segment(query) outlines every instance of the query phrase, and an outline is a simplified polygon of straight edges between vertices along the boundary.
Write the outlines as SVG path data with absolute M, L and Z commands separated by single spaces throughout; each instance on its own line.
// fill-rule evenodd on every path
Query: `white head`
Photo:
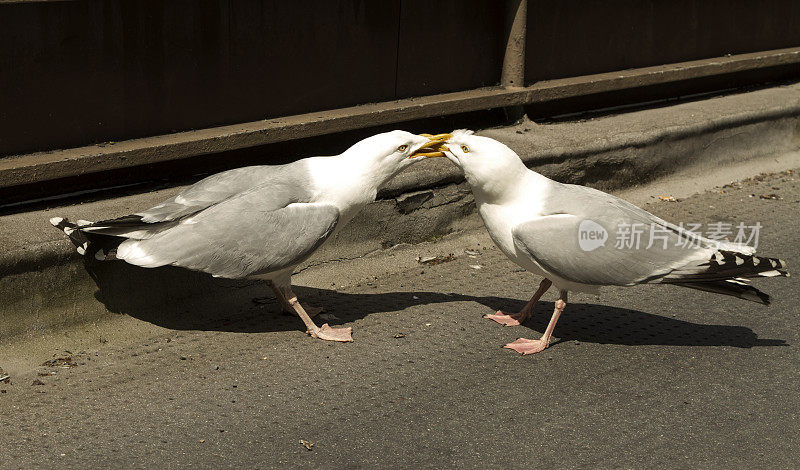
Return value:
M 379 185 L 384 183 L 413 163 L 424 160 L 423 156 L 432 156 L 426 152 L 432 150 L 430 144 L 440 144 L 443 139 L 435 139 L 400 130 L 395 130 L 369 137 L 358 142 L 345 151 L 342 156 L 357 163 L 364 170 L 364 174 L 372 176 Z
M 502 192 L 517 175 L 524 175 L 528 170 L 515 152 L 500 142 L 490 138 L 475 135 L 469 130 L 457 130 L 452 133 L 452 137 L 445 142 L 446 148 L 444 155 L 462 169 L 466 179 L 474 189 L 490 193 Z

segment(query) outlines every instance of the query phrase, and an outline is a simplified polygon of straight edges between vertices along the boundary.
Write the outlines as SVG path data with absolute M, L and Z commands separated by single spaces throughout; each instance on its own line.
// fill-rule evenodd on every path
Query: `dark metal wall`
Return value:
M 800 46 L 800 0 L 529 0 L 526 53 L 526 82 L 576 76 L 751 52 Z
M 0 120 L 0 153 L 14 153 L 135 137 L 331 108 L 394 98 L 399 2 L 231 1 L 147 1 L 109 0 L 32 3 L 0 6 L 0 81 L 4 84 Z
M 428 2 L 419 0 L 255 1 L 154 1 L 108 0 L 7 4 L 0 7 L 0 155 L 74 146 L 254 120 L 497 84 L 503 46 L 503 9 L 490 0 Z M 475 63 L 476 52 L 484 59 Z
M 462 90 L 499 84 L 505 41 L 505 11 L 503 1 L 476 1 L 402 0 L 399 41 L 399 52 L 397 84 L 397 97 L 402 98 Z
M 499 84 L 505 41 L 506 3 L 500 0 L 123 0 L 77 0 L 73 1 L 0 3 L 0 156 L 71 147 L 221 125 Z M 527 33 L 526 82 L 595 73 L 800 45 L 800 0 L 604 0 L 529 0 Z M 725 77 L 705 83 L 705 88 L 725 88 Z M 591 96 L 570 105 L 582 109 L 592 105 Z M 661 95 L 696 90 L 690 86 L 684 89 L 660 90 Z M 537 113 L 557 113 L 557 108 L 539 107 Z

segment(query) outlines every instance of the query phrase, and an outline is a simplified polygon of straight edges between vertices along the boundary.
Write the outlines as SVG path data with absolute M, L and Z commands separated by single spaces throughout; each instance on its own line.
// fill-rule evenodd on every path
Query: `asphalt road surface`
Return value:
M 610 468 L 797 468 L 800 464 L 800 330 L 798 277 L 760 280 L 755 284 L 773 295 L 772 307 L 677 287 L 608 288 L 599 295 L 575 294 L 558 324 L 553 345 L 542 353 L 523 357 L 500 346 L 519 337 L 538 338 L 550 317 L 555 293 L 548 293 L 525 326 L 506 328 L 481 317 L 497 309 L 519 310 L 540 281 L 511 263 L 483 236 L 484 243 L 465 244 L 452 260 L 429 266 L 421 265 L 372 282 L 352 283 L 336 290 L 298 288 L 310 304 L 324 304 L 335 317 L 330 323 L 354 326 L 354 344 L 325 343 L 306 336 L 295 318 L 282 316 L 273 300 L 259 306 L 246 299 L 215 317 L 170 324 L 168 316 L 148 320 L 172 327 L 159 334 L 125 344 L 99 344 L 94 350 L 62 352 L 56 361 L 12 378 L 12 384 L 0 384 L 0 468 L 172 468 L 176 467 L 317 468 Z M 654 201 L 645 208 L 674 222 L 760 222 L 759 253 L 784 258 L 791 269 L 800 266 L 800 178 L 796 172 L 768 176 L 674 202 Z

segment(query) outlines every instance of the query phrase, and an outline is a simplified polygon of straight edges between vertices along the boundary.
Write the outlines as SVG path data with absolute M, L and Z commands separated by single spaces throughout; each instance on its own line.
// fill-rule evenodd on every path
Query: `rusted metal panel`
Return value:
M 525 59 L 526 36 L 527 22 L 527 4 L 528 0 L 506 0 L 506 42 L 502 67 L 501 82 L 501 86 L 524 86 Z
M 0 155 L 67 147 L 108 140 L 119 140 L 354 105 L 395 99 L 397 34 L 400 0 L 374 2 L 357 0 L 317 1 L 161 1 L 108 0 L 6 4 L 0 5 Z
M 800 3 L 796 0 L 608 0 L 600 1 L 566 0 L 557 1 L 529 0 L 526 59 L 526 82 L 585 75 L 736 54 L 800 46 Z

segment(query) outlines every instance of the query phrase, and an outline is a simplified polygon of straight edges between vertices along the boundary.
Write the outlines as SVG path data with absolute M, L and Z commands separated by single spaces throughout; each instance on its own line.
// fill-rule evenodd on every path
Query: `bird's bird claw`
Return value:
M 351 335 L 352 331 L 352 327 L 340 328 L 335 328 L 331 327 L 326 323 L 320 327 L 317 331 L 307 331 L 311 336 L 319 339 L 331 341 L 346 342 L 352 342 L 353 340 Z
M 542 340 L 532 340 L 523 338 L 519 338 L 513 342 L 506 344 L 504 347 L 515 351 L 524 355 L 533 354 L 542 351 L 548 347 L 549 343 Z
M 496 314 L 488 314 L 484 315 L 484 317 L 492 320 L 504 326 L 518 326 L 526 320 L 521 313 L 513 314 L 506 314 L 503 312 L 498 310 Z

